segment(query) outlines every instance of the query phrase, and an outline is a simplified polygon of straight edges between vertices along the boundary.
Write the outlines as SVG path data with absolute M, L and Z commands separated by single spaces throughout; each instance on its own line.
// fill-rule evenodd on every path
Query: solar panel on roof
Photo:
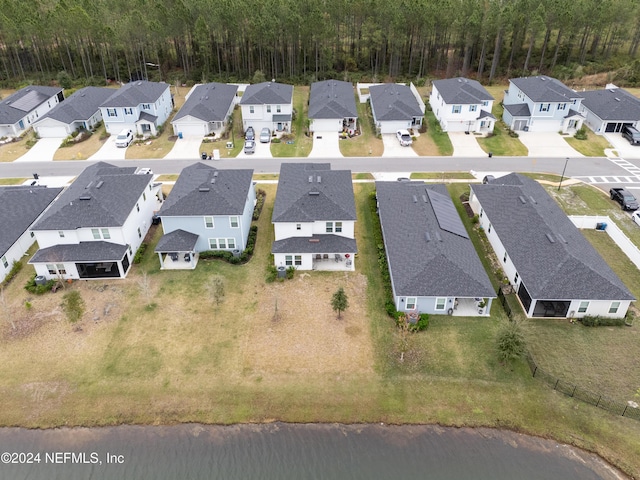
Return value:
M 26 94 L 19 99 L 12 102 L 11 106 L 22 111 L 27 112 L 31 111 L 46 100 L 47 98 L 46 96 L 34 90 L 31 90 Z
M 428 195 L 435 214 L 436 218 L 441 229 L 464 238 L 469 238 L 468 234 L 455 208 L 451 199 L 447 196 L 439 193 L 430 189 L 426 189 Z

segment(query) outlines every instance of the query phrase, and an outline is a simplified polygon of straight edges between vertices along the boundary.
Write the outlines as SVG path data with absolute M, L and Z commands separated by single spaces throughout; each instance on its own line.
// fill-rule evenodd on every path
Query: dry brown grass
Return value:
M 91 137 L 84 141 L 68 147 L 62 147 L 57 149 L 54 155 L 54 160 L 85 160 L 98 151 L 104 145 L 105 141 L 99 139 L 105 128 L 102 124 Z

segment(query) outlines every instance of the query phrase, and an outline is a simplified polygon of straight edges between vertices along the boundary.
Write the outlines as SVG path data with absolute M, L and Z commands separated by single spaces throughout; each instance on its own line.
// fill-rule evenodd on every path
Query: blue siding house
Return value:
M 252 180 L 253 170 L 246 169 L 230 170 L 220 170 L 201 163 L 184 168 L 158 214 L 161 219 L 164 234 L 159 241 L 155 250 L 159 256 L 162 269 L 192 269 L 196 267 L 199 251 L 214 250 L 240 251 L 245 250 L 256 199 L 254 184 Z

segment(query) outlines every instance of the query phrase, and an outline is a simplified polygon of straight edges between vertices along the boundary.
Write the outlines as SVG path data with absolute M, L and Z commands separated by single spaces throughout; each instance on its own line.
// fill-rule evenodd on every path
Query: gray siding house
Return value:
M 398 311 L 469 316 L 489 316 L 492 299 L 497 296 L 445 186 L 441 184 L 426 185 L 422 182 L 376 182 L 377 202 L 391 280 L 395 306 Z
M 311 85 L 308 116 L 310 120 L 310 130 L 313 132 L 340 132 L 347 131 L 351 133 L 356 130 L 358 116 L 355 102 L 355 98 L 353 85 L 349 82 L 334 80 L 327 80 L 320 82 L 315 82 Z
M 637 127 L 640 122 L 640 99 L 631 94 L 625 90 L 614 85 L 608 84 L 605 89 L 590 91 L 579 92 L 583 99 L 581 103 L 580 111 L 586 118 L 585 122 L 595 133 L 599 134 L 615 132 L 620 132 L 623 126 L 626 125 Z
M 581 95 L 567 87 L 558 80 L 547 76 L 536 76 L 509 79 L 509 88 L 505 93 L 503 101 L 504 108 L 503 119 L 507 126 L 514 131 L 551 132 L 574 133 L 581 128 L 584 118 L 579 112 L 582 99 Z
M 255 188 L 252 179 L 253 169 L 220 170 L 199 162 L 183 169 L 172 190 L 157 215 L 161 218 L 164 235 L 159 241 L 155 250 L 159 254 L 162 269 L 192 269 L 196 267 L 199 251 L 214 250 L 240 251 L 245 250 L 256 199 Z
M 479 216 L 480 222 L 492 247 L 501 263 L 506 276 L 516 292 L 528 317 L 570 317 L 599 316 L 617 318 L 624 317 L 630 304 L 635 298 L 603 259 L 574 225 L 541 185 L 526 176 L 514 173 L 494 180 L 487 184 L 471 186 L 470 205 Z

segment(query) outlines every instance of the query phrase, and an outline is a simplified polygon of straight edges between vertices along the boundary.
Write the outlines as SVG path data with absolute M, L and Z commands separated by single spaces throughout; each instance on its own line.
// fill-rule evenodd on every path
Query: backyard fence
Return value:
M 542 369 L 537 364 L 530 353 L 527 353 L 526 359 L 533 376 L 540 379 L 556 390 L 564 394 L 608 411 L 612 413 L 637 420 L 640 420 L 640 409 L 629 404 L 620 401 L 616 401 L 599 394 L 591 392 L 580 387 L 555 377 Z

